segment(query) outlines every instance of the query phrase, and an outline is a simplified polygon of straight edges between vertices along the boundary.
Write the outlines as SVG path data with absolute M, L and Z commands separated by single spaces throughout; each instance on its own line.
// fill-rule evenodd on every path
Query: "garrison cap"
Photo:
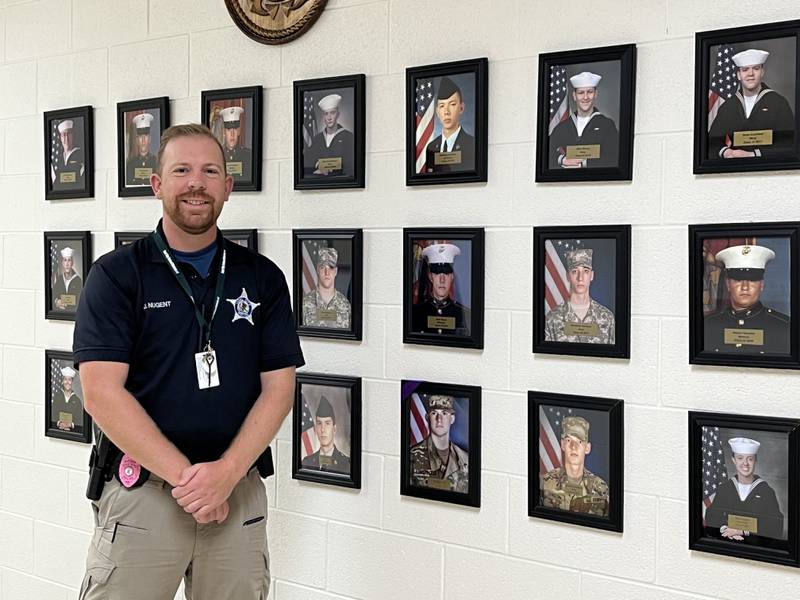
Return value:
M 590 424 L 585 418 L 577 416 L 566 416 L 562 422 L 562 432 L 561 437 L 562 439 L 569 436 L 573 436 L 584 442 L 589 442 L 589 434 Z
M 762 246 L 752 245 L 739 245 L 729 247 L 716 254 L 716 260 L 724 264 L 726 271 L 726 276 L 731 279 L 740 280 L 761 281 L 764 277 L 764 272 L 767 263 L 775 258 L 775 253 L 770 249 Z
M 335 416 L 334 411 L 332 406 L 326 397 L 322 395 L 318 406 L 316 414 L 316 418 L 327 418 L 329 417 L 335 420 Z
M 459 87 L 450 78 L 445 76 L 440 82 L 437 94 L 437 100 L 445 100 L 457 92 L 463 100 L 463 96 Z

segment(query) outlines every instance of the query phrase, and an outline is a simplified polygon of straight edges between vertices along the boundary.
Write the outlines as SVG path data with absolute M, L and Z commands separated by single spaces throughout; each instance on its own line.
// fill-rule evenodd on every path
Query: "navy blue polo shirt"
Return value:
M 295 328 L 285 276 L 272 261 L 235 243 L 227 243 L 225 286 L 211 329 L 211 343 L 216 352 L 220 386 L 201 390 L 198 386 L 194 354 L 199 351 L 201 332 L 193 307 L 150 235 L 98 258 L 88 275 L 77 311 L 72 354 L 76 364 L 89 361 L 114 361 L 130 365 L 125 388 L 138 400 L 162 432 L 193 463 L 217 460 L 229 446 L 261 391 L 260 373 L 292 366 L 303 366 L 304 360 Z M 217 235 L 218 251 L 205 280 L 188 264 L 178 263 L 207 319 L 212 313 L 216 280 L 221 256 L 222 234 Z M 251 319 L 244 316 L 249 301 Z

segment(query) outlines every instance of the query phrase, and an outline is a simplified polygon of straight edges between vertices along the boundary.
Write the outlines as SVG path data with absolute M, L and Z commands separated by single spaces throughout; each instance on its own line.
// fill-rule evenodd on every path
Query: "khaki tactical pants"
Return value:
M 79 600 L 173 600 L 182 578 L 185 578 L 186 600 L 267 600 L 270 580 L 266 530 L 267 504 L 265 488 L 254 468 L 235 488 L 229 499 L 230 513 L 223 523 L 198 524 L 191 515 L 183 510 L 171 495 L 171 487 L 153 474 L 140 488 L 126 489 L 115 479 L 106 483 L 101 499 L 93 504 L 96 526 L 87 557 L 86 571 L 79 595 Z

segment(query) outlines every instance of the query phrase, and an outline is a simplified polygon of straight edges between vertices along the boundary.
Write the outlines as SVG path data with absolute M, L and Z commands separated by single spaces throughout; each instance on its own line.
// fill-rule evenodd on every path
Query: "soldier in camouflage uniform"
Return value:
M 607 483 L 601 478 L 593 474 L 584 467 L 585 456 L 591 452 L 591 445 L 588 434 L 590 425 L 586 419 L 576 416 L 567 416 L 562 421 L 561 447 L 564 466 L 553 469 L 540 478 L 541 506 L 605 517 L 608 517 L 609 501 L 609 491 Z
M 611 310 L 591 298 L 589 290 L 594 276 L 592 265 L 593 249 L 577 249 L 566 253 L 568 276 L 570 284 L 570 298 L 547 314 L 545 320 L 545 341 L 609 344 L 615 344 L 615 317 Z
M 338 271 L 338 251 L 334 248 L 323 248 L 318 253 L 318 259 L 316 269 L 318 277 L 317 287 L 303 296 L 303 326 L 322 327 L 340 329 L 349 329 L 351 318 L 351 305 L 347 298 L 335 288 L 335 281 Z
M 411 463 L 411 485 L 453 491 L 461 493 L 469 493 L 469 453 L 450 441 L 450 429 L 455 420 L 454 397 L 445 395 L 430 395 L 426 401 L 427 409 L 426 419 L 428 420 L 430 433 L 423 441 L 411 447 L 410 453 Z

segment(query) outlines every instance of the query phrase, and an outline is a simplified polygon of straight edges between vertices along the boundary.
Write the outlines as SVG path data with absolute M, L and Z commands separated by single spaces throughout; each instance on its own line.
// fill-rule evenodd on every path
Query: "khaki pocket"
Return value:
M 80 589 L 79 600 L 91 600 L 94 598 L 100 599 L 95 594 L 103 591 L 110 577 L 116 566 L 112 560 L 99 552 L 93 545 L 89 551 L 86 572 Z

